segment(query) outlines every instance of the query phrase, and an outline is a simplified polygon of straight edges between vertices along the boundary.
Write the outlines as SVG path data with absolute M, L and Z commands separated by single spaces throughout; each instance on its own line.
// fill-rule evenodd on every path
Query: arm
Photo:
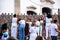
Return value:
M 54 29 L 58 32 L 60 32 L 60 30 L 57 28 Z
M 56 24 L 55 27 L 56 32 L 60 32 L 60 31 L 57 26 Z

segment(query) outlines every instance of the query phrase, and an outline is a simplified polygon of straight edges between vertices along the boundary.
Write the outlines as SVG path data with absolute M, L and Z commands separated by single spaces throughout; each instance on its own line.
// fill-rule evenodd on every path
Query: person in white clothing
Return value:
M 37 28 L 32 22 L 32 26 L 31 26 L 29 31 L 30 33 L 30 39 L 28 40 L 36 40 L 37 34 Z
M 36 27 L 37 25 L 37 31 L 39 36 L 39 31 L 40 23 L 40 19 L 36 19 L 35 22 Z
M 15 38 L 17 38 L 17 21 L 16 14 L 14 14 L 14 17 L 12 19 L 11 31 L 11 36 Z
M 57 20 L 53 20 L 55 21 L 50 25 L 50 27 L 51 33 L 50 31 L 51 35 L 51 40 L 57 40 L 58 32 L 59 32 L 57 24 L 58 23 Z
M 40 21 L 36 19 L 35 25 L 39 27 L 40 25 Z
M 45 27 L 46 31 L 46 39 L 48 40 L 50 34 L 47 32 L 49 32 L 49 28 L 52 20 L 52 17 L 49 13 L 45 19 L 46 23 Z

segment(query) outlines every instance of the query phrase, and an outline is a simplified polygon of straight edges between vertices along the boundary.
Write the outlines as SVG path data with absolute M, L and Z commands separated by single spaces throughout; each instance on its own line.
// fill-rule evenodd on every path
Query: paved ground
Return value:
M 60 40 L 60 36 L 59 35 L 58 40 Z

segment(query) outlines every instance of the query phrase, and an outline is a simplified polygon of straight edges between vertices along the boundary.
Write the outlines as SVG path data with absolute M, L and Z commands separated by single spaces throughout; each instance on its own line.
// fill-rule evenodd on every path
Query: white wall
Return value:
M 53 0 L 55 1 L 54 8 L 60 8 L 60 0 Z
M 53 4 L 54 8 L 54 11 L 57 15 L 58 13 L 58 8 L 60 8 L 60 0 L 54 0 L 55 2 L 54 6 Z
M 28 9 L 27 8 L 27 7 L 32 5 L 35 6 L 37 9 L 35 11 L 39 14 L 40 13 L 40 0 L 32 0 L 32 2 L 30 0 L 22 0 L 20 1 L 20 12 L 23 14 L 25 13 L 25 15 Z M 33 3 L 32 3 L 33 2 Z
M 3 13 L 14 13 L 14 0 L 0 0 L 0 14 Z
M 40 7 L 40 3 L 41 5 L 40 0 L 31 0 L 35 3 L 33 3 L 29 0 L 21 0 L 20 3 L 21 1 L 20 7 L 20 11 L 22 14 L 26 13 L 27 9 L 26 7 L 32 5 L 36 6 L 37 7 L 36 12 L 39 14 L 41 10 Z M 55 1 L 55 4 L 53 5 L 54 9 L 53 8 L 54 13 L 58 14 L 58 10 L 56 9 L 60 8 L 59 4 L 60 2 L 60 0 L 52 0 Z

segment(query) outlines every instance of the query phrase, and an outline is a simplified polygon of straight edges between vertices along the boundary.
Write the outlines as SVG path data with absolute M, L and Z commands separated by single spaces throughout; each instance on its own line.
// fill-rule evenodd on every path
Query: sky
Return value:
M 9 12 L 9 14 L 14 13 L 14 0 L 0 0 L 0 14 L 3 13 L 4 13 L 8 14 Z

